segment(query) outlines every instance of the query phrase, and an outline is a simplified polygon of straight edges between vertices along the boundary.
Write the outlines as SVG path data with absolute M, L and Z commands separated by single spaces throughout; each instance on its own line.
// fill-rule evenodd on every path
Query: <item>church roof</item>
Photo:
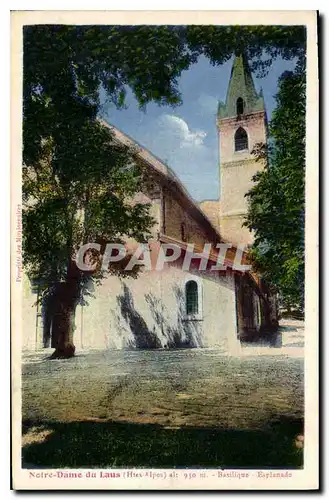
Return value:
M 132 138 L 112 125 L 108 124 L 105 120 L 101 119 L 101 123 L 111 129 L 117 141 L 130 147 L 138 146 L 136 155 L 152 170 L 165 180 L 173 193 L 179 198 L 185 209 L 189 212 L 196 222 L 198 222 L 210 237 L 213 243 L 221 242 L 228 243 L 221 236 L 218 230 L 196 201 L 192 198 L 182 183 L 173 171 L 160 159 Z M 232 268 L 235 257 L 236 248 L 233 244 L 227 251 L 227 259 L 225 259 L 225 264 Z M 188 243 L 172 239 L 167 235 L 161 234 L 161 241 L 175 242 L 181 246 L 185 247 Z M 217 262 L 218 250 L 213 250 L 209 258 Z M 247 263 L 247 252 L 243 251 L 242 263 Z M 195 248 L 195 251 L 202 251 L 202 249 Z M 214 203 L 219 203 L 214 200 L 211 201 Z
M 155 155 L 135 140 L 112 125 L 108 124 L 105 120 L 101 119 L 101 123 L 112 130 L 116 139 L 122 144 L 129 146 L 137 146 L 137 156 L 156 173 L 160 175 L 169 184 L 170 188 L 182 202 L 195 220 L 209 233 L 212 234 L 214 240 L 223 241 L 217 229 L 212 222 L 203 211 L 199 205 L 191 196 L 174 171 Z
M 232 68 L 225 104 L 219 101 L 218 112 L 218 118 L 225 118 L 237 116 L 237 99 L 242 98 L 244 102 L 244 114 L 254 113 L 260 111 L 265 111 L 265 105 L 263 96 L 261 91 L 258 95 L 256 91 L 254 83 L 246 55 L 243 53 L 236 55 Z

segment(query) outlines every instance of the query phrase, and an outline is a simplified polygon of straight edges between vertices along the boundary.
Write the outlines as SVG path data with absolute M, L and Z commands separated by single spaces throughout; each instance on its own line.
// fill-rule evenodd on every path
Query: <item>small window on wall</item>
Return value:
M 241 127 L 239 127 L 235 134 L 235 149 L 236 153 L 238 151 L 248 150 L 248 137 L 246 131 Z
M 181 223 L 181 239 L 184 243 L 186 240 L 186 228 L 184 223 Z
M 188 281 L 185 286 L 186 304 L 186 314 L 189 315 L 194 315 L 198 314 L 199 310 L 198 286 L 197 282 L 192 280 L 193 281 Z
M 236 109 L 237 115 L 241 115 L 244 114 L 244 102 L 242 98 L 240 96 L 237 100 L 236 107 L 237 105 L 237 111 Z

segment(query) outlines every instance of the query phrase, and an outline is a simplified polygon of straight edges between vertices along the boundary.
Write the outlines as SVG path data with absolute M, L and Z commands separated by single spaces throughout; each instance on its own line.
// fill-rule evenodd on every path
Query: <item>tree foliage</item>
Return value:
M 265 280 L 279 293 L 284 306 L 304 308 L 304 237 L 305 211 L 305 130 L 306 80 L 304 71 L 297 70 L 293 72 L 286 72 L 281 76 L 276 101 L 277 105 L 269 127 L 270 142 L 267 148 L 260 144 L 255 150 L 256 158 L 268 161 L 268 168 L 254 176 L 256 183 L 247 195 L 250 203 L 246 225 L 255 232 L 255 241 L 251 253 L 255 266 L 262 274 Z

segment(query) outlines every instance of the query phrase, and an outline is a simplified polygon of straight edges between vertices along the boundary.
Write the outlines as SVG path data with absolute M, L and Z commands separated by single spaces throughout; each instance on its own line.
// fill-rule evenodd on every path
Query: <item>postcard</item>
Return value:
M 11 155 L 12 481 L 13 490 L 315 490 L 319 488 L 318 437 L 318 97 L 317 18 L 316 11 L 152 11 L 16 11 L 11 14 Z

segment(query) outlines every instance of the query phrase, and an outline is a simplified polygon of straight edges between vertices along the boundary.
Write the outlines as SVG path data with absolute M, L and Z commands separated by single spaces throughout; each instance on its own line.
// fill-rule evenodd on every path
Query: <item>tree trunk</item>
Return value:
M 52 334 L 53 334 L 55 350 L 51 356 L 52 359 L 73 357 L 75 352 L 75 347 L 73 341 L 73 337 L 75 326 L 75 312 L 78 300 L 77 291 L 77 285 L 75 281 L 71 282 L 60 283 L 57 285 L 54 299 L 56 303 L 55 312 L 53 319 L 53 323 Z

